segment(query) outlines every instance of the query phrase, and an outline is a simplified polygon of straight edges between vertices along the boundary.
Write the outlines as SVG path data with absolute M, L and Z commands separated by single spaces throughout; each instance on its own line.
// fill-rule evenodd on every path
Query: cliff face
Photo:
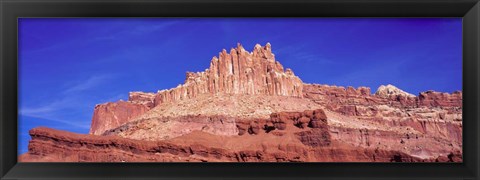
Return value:
M 312 84 L 305 84 L 288 69 L 284 70 L 281 64 L 275 60 L 269 43 L 265 46 L 256 45 L 251 53 L 246 51 L 240 44 L 228 53 L 224 49 L 218 56 L 213 58 L 208 69 L 198 73 L 187 72 L 185 83 L 173 89 L 159 91 L 156 93 L 130 92 L 128 101 L 120 101 L 101 104 L 95 107 L 89 135 L 81 135 L 44 128 L 36 128 L 29 132 L 32 138 L 29 145 L 29 152 L 20 157 L 21 161 L 94 161 L 107 162 L 138 161 L 219 161 L 252 162 L 267 161 L 271 162 L 294 161 L 339 162 L 462 162 L 462 92 L 444 93 L 432 91 L 422 92 L 416 96 L 408 93 L 392 85 L 380 86 L 373 95 L 369 87 L 346 87 Z
M 160 117 L 153 119 L 142 120 L 130 122 L 118 127 L 106 131 L 101 135 L 109 136 L 113 135 L 131 139 L 146 140 L 152 141 L 165 140 L 185 135 L 193 132 L 194 131 L 201 131 L 220 136 L 230 136 L 237 135 L 238 131 L 236 125 L 237 119 L 225 116 L 209 116 L 199 115 L 197 116 L 163 117 Z
M 154 106 L 154 101 L 155 95 L 154 93 L 136 92 L 130 92 L 128 101 L 132 103 L 138 104 L 142 104 L 148 107 L 149 108 L 153 108 Z
M 105 131 L 119 126 L 130 121 L 131 120 L 145 113 L 150 109 L 147 105 L 130 102 L 118 101 L 119 102 L 101 104 L 96 106 L 95 107 L 91 125 L 89 133 L 91 134 L 100 135 Z
M 283 66 L 276 60 L 269 44 L 263 47 L 257 44 L 254 48 L 252 52 L 247 52 L 239 43 L 236 48 L 232 48 L 228 54 L 225 49 L 212 59 L 209 68 L 202 72 L 187 72 L 185 82 L 175 88 L 159 91 L 156 93 L 134 92 L 130 92 L 128 102 L 119 102 L 99 105 L 95 108 L 90 133 L 98 135 L 109 129 L 111 129 L 130 121 L 156 106 L 167 103 L 196 98 L 197 96 L 208 94 L 208 96 L 217 95 L 255 95 L 278 96 L 299 97 L 303 97 L 303 82 L 289 69 L 284 70 Z
M 356 105 L 367 106 L 382 105 L 391 106 L 397 108 L 429 108 L 436 107 L 444 109 L 458 110 L 455 112 L 461 112 L 462 104 L 462 91 L 456 91 L 452 93 L 446 93 L 431 91 L 422 92 L 417 96 L 405 92 L 391 85 L 379 87 L 377 91 L 372 95 L 369 87 L 360 87 L 356 89 L 352 87 L 346 87 L 325 85 L 313 84 L 305 84 L 303 89 L 304 97 L 318 103 L 323 105 L 328 108 L 334 110 L 341 108 L 340 106 Z
M 418 97 L 418 106 L 427 107 L 462 107 L 462 92 L 460 91 L 453 92 L 452 94 L 439 92 L 431 91 L 425 91 L 427 92 L 422 92 Z
M 163 90 L 158 92 L 155 97 L 155 106 L 167 102 L 171 102 L 180 100 L 193 98 L 201 94 L 209 93 L 210 94 L 238 94 L 261 95 L 270 95 L 287 96 L 302 97 L 302 91 L 303 83 L 298 77 L 294 75 L 293 71 L 289 69 L 284 70 L 283 66 L 276 60 L 269 44 L 263 47 L 257 44 L 251 53 L 247 52 L 239 43 L 236 48 L 232 48 L 228 54 L 225 49 L 220 53 L 218 58 L 215 57 L 211 60 L 210 67 L 204 71 L 195 73 L 187 72 L 185 83 L 169 90 Z
M 461 151 L 462 147 L 462 97 L 461 92 L 445 93 L 430 91 L 420 93 L 418 97 L 403 93 L 400 89 L 391 91 L 379 88 L 380 91 L 388 91 L 393 93 L 387 93 L 383 92 L 372 94 L 361 92 L 369 92 L 368 88 L 362 87 L 355 89 L 351 87 L 343 87 L 323 85 L 304 85 L 304 97 L 324 106 L 330 113 L 331 122 L 336 119 L 338 120 L 331 123 L 332 138 L 357 146 L 366 147 L 374 147 L 394 149 L 398 149 L 409 154 L 421 157 L 430 157 L 435 154 L 445 154 L 451 152 Z
M 31 140 L 29 146 L 29 152 L 18 157 L 20 162 L 306 162 L 435 162 L 461 162 L 462 158 L 458 151 L 431 158 L 420 158 L 397 150 L 356 146 L 352 146 L 331 138 L 327 118 L 322 110 L 301 112 L 289 112 L 273 114 L 271 119 L 266 121 L 254 120 L 247 122 L 249 135 L 244 135 L 226 138 L 196 131 L 184 136 L 165 141 L 149 141 L 128 139 L 115 136 L 99 136 L 78 134 L 41 127 L 30 130 Z M 278 129 L 273 126 L 272 121 L 283 123 L 283 128 Z M 301 123 L 313 124 L 304 127 Z

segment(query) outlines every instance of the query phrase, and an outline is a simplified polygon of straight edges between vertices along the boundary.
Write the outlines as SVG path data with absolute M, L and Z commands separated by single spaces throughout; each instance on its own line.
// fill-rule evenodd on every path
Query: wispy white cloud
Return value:
M 22 107 L 20 108 L 19 113 L 22 115 L 26 115 L 33 116 L 39 114 L 50 113 L 59 109 L 67 107 L 70 103 L 74 102 L 72 98 L 70 97 L 63 97 L 63 98 L 55 100 L 51 102 L 47 103 L 43 105 L 38 106 Z
M 68 126 L 72 126 L 84 129 L 88 129 L 90 125 L 90 114 L 93 109 L 94 102 L 84 96 L 88 95 L 87 91 L 96 87 L 116 77 L 115 75 L 109 74 L 99 74 L 101 75 L 96 75 L 64 85 L 64 90 L 57 94 L 59 96 L 48 97 L 51 99 L 45 100 L 45 103 L 37 105 L 27 105 L 19 107 L 19 115 L 37 118 L 49 121 L 57 122 Z M 72 119 L 72 117 L 78 118 L 80 119 Z M 114 97 L 119 97 L 118 95 Z M 77 115 L 82 114 L 84 115 Z
M 112 74 L 104 74 L 106 75 L 93 76 L 88 78 L 88 79 L 80 81 L 77 81 L 75 84 L 68 88 L 63 91 L 62 94 L 66 94 L 73 93 L 81 91 L 84 91 L 93 88 L 102 83 L 109 80 L 114 78 L 116 76 Z
M 37 118 L 44 120 L 55 122 L 63 124 L 63 126 L 61 125 L 57 125 L 56 127 L 68 127 L 72 126 L 78 128 L 80 128 L 86 130 L 90 129 L 90 121 L 80 120 L 75 120 L 71 119 L 69 120 L 61 119 L 57 119 L 59 118 L 54 116 L 48 115 L 25 115 L 23 116 Z

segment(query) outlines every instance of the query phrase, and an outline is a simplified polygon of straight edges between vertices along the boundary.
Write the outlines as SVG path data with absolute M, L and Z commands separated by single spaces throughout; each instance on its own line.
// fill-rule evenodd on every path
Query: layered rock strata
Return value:
M 191 133 L 194 131 L 201 131 L 216 135 L 225 136 L 230 136 L 237 135 L 238 131 L 235 118 L 217 115 L 215 116 L 203 116 L 199 115 L 195 116 L 189 115 L 190 116 L 172 117 L 160 117 L 152 119 L 142 120 L 130 122 L 118 127 L 106 131 L 101 135 L 106 136 L 111 136 L 113 135 L 125 138 L 152 141 L 164 140 L 173 138 Z
M 171 89 L 158 91 L 157 93 L 133 92 L 130 93 L 128 102 L 117 105 L 111 104 L 105 104 L 97 105 L 94 111 L 90 133 L 97 135 L 130 121 L 140 113 L 145 110 L 149 110 L 158 105 L 168 103 L 195 98 L 201 95 L 205 95 L 212 96 L 221 94 L 244 95 L 287 96 L 288 97 L 303 97 L 303 82 L 295 75 L 291 69 L 286 69 L 276 60 L 274 55 L 271 50 L 271 46 L 268 42 L 265 46 L 256 45 L 252 52 L 248 52 L 239 44 L 228 53 L 225 49 L 216 56 L 212 58 L 209 68 L 202 72 L 187 72 L 185 83 Z M 125 109 L 119 115 L 114 107 L 119 106 L 123 107 L 127 104 L 132 107 L 132 110 Z M 146 106 L 143 108 L 137 104 Z
M 431 91 L 423 92 L 417 96 L 401 93 L 390 93 L 378 92 L 374 94 L 366 93 L 370 91 L 369 88 L 361 87 L 358 88 L 321 85 L 305 85 L 304 88 L 305 97 L 323 106 L 328 110 L 331 111 L 330 116 L 332 138 L 355 146 L 364 147 L 373 147 L 383 149 L 396 149 L 414 156 L 426 158 L 462 151 L 462 93 L 458 91 L 450 94 Z M 396 90 L 390 90 L 390 92 L 403 92 Z M 379 92 L 386 89 L 379 88 Z
M 224 142 L 220 142 L 214 139 L 208 139 L 209 144 L 194 143 L 180 139 L 173 141 L 145 141 L 122 138 L 114 136 L 99 136 L 78 134 L 46 128 L 36 128 L 29 131 L 32 138 L 29 145 L 29 152 L 18 157 L 20 162 L 297 162 L 301 161 L 320 162 L 457 162 L 461 161 L 461 156 L 457 153 L 451 153 L 447 155 L 429 159 L 423 159 L 393 150 L 389 150 L 354 147 L 335 142 L 331 145 L 317 147 L 307 146 L 298 143 L 292 142 L 285 144 L 281 143 L 275 146 L 271 144 L 260 144 L 260 146 L 254 146 L 255 143 L 251 143 L 248 149 L 242 148 L 235 149 L 213 145 L 211 143 L 225 143 L 229 144 L 233 141 Z M 309 131 L 303 131 L 296 136 L 312 135 Z M 241 139 L 235 139 L 235 144 L 240 144 L 245 141 Z M 204 137 L 209 134 L 197 134 L 194 136 Z M 310 136 L 303 139 L 313 140 Z M 267 137 L 263 137 L 259 140 L 265 140 Z M 247 140 L 252 140 L 247 137 L 243 137 Z M 275 139 L 286 138 L 284 137 L 279 137 Z
M 185 83 L 175 88 L 160 91 L 156 93 L 130 92 L 128 100 L 96 105 L 89 136 L 65 132 L 47 128 L 36 128 L 30 131 L 31 139 L 28 152 L 18 159 L 23 162 L 39 161 L 58 162 L 94 161 L 99 162 L 200 161 L 205 162 L 225 161 L 242 162 L 298 162 L 302 161 L 315 162 L 462 162 L 462 92 L 444 93 L 432 91 L 421 92 L 416 96 L 408 93 L 392 85 L 380 86 L 373 95 L 369 87 L 356 88 L 311 84 L 304 84 L 290 69 L 284 70 L 281 64 L 275 60 L 270 44 L 262 47 L 258 44 L 250 54 L 240 45 L 231 49 L 229 53 L 225 50 L 211 60 L 210 67 L 203 72 L 187 73 Z
M 155 95 L 154 93 L 136 92 L 130 92 L 129 95 L 128 101 L 133 103 L 146 105 L 149 108 L 153 108 L 154 106 L 154 101 Z
M 94 112 L 90 129 L 89 134 L 99 135 L 108 130 L 119 126 L 126 123 L 135 118 L 147 112 L 150 108 L 148 105 L 130 102 L 130 101 L 119 101 L 117 102 L 100 104 L 95 106 Z
M 431 91 L 421 92 L 417 97 L 408 93 L 402 93 L 403 91 L 391 85 L 387 86 L 390 88 L 379 88 L 378 91 L 372 94 L 370 88 L 366 87 L 359 87 L 356 89 L 350 86 L 348 87 L 313 84 L 305 84 L 303 93 L 305 98 L 312 100 L 329 108 L 330 109 L 338 109 L 337 105 L 360 105 L 364 106 L 375 105 L 384 105 L 396 108 L 435 108 L 450 109 L 457 112 L 462 108 L 462 91 L 456 91 L 452 93 L 446 93 Z
M 252 52 L 247 52 L 239 43 L 236 48 L 232 48 L 229 53 L 224 49 L 219 53 L 218 57 L 213 57 L 209 68 L 202 72 L 187 72 L 185 82 L 175 88 L 159 91 L 155 97 L 155 105 L 163 103 L 193 98 L 201 94 L 209 93 L 210 94 L 238 94 L 261 95 L 272 95 L 302 97 L 303 95 L 302 90 L 303 84 L 301 80 L 295 75 L 291 69 L 286 69 L 276 60 L 274 55 L 271 50 L 271 46 L 268 42 L 267 45 L 263 47 L 258 44 L 255 46 Z

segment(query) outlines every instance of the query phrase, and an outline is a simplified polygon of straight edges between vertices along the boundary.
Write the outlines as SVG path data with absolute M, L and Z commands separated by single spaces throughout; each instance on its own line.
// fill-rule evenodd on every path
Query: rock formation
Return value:
M 411 97 L 415 97 L 415 95 L 408 93 L 390 84 L 386 85 L 381 85 L 377 90 L 375 94 L 382 97 L 399 96 Z
M 430 91 L 420 93 L 418 96 L 413 96 L 403 93 L 392 93 L 386 96 L 382 93 L 370 94 L 361 94 L 367 89 L 362 87 L 355 89 L 351 87 L 346 88 L 342 87 L 324 85 L 306 84 L 304 87 L 304 97 L 320 104 L 330 111 L 330 126 L 332 138 L 355 146 L 395 149 L 399 149 L 408 154 L 425 158 L 426 157 L 432 158 L 432 155 L 444 155 L 453 152 L 461 151 L 462 147 L 462 99 L 461 92 L 447 93 L 442 93 Z M 394 92 L 403 92 L 399 89 Z
M 154 106 L 154 102 L 155 94 L 153 93 L 135 92 L 130 92 L 128 101 L 134 103 L 138 104 L 142 104 L 148 107 L 149 108 L 153 108 Z
M 247 52 L 239 43 L 236 48 L 232 48 L 229 53 L 224 49 L 220 52 L 218 57 L 213 57 L 209 68 L 202 72 L 187 72 L 185 83 L 169 90 L 163 90 L 158 92 L 155 97 L 155 106 L 167 102 L 193 98 L 201 94 L 209 93 L 212 94 L 225 94 L 272 95 L 287 96 L 302 97 L 302 88 L 303 84 L 301 80 L 295 75 L 291 69 L 284 70 L 283 66 L 276 60 L 271 50 L 271 46 L 268 42 L 267 45 L 263 47 L 257 44 L 252 52 Z
M 279 96 L 302 97 L 303 82 L 295 75 L 291 69 L 284 70 L 283 66 L 276 60 L 274 55 L 271 50 L 271 46 L 268 42 L 267 45 L 263 47 L 258 44 L 255 46 L 252 52 L 248 52 L 239 44 L 228 53 L 225 49 L 220 52 L 218 57 L 213 57 L 209 68 L 202 72 L 187 72 L 184 84 L 179 85 L 175 88 L 158 91 L 157 93 L 131 92 L 129 95 L 129 101 L 132 107 L 140 107 L 136 104 L 143 104 L 149 109 L 164 103 L 180 101 L 180 100 L 191 99 L 203 94 L 215 95 L 220 94 L 258 95 Z M 104 108 L 105 105 L 99 105 L 98 111 L 96 107 L 92 122 L 94 125 L 90 132 L 92 134 L 101 134 L 106 130 L 110 129 L 127 122 L 133 117 L 139 114 L 134 110 L 117 115 L 108 108 Z M 99 119 L 104 119 L 117 121 L 121 124 L 116 123 L 104 125 L 102 122 L 98 122 Z
M 122 101 L 117 101 L 119 102 L 101 104 L 95 106 L 94 112 L 93 116 L 90 130 L 90 134 L 100 135 L 105 131 L 119 126 L 128 122 L 134 118 L 139 116 L 145 113 L 150 109 L 148 105 Z
M 431 107 L 462 107 L 462 92 L 460 91 L 456 91 L 451 94 L 432 91 L 431 90 L 429 91 L 423 92 L 419 94 L 418 99 L 418 106 Z
M 113 136 L 102 136 L 84 135 L 78 134 L 46 128 L 36 128 L 29 131 L 32 138 L 29 147 L 29 153 L 19 157 L 22 162 L 28 161 L 33 162 L 55 161 L 68 162 L 204 162 L 208 161 L 229 162 L 285 162 L 308 161 L 341 162 L 355 161 L 366 162 L 390 162 L 394 161 L 415 162 L 421 162 L 422 160 L 400 152 L 357 148 L 346 148 L 324 147 L 309 151 L 301 144 L 295 144 L 295 143 L 257 149 L 256 147 L 248 149 L 241 148 L 231 149 L 224 147 L 220 147 L 215 143 L 219 143 L 215 138 L 209 140 L 206 144 L 194 143 L 180 140 L 174 141 L 160 141 L 156 142 L 127 139 Z M 243 143 L 238 139 L 233 141 L 237 143 Z M 448 161 L 448 158 L 443 158 L 444 161 Z
M 201 115 L 195 116 L 170 117 L 160 117 L 153 119 L 149 119 L 130 122 L 104 132 L 102 135 L 107 136 L 114 135 L 126 138 L 133 139 L 154 141 L 170 139 L 173 138 L 188 134 L 194 131 L 201 131 L 216 135 L 227 136 L 238 135 L 238 130 L 236 124 L 237 119 L 230 117 L 217 115 L 211 116 L 205 116 Z
M 35 128 L 30 131 L 31 139 L 29 146 L 29 151 L 18 158 L 22 162 L 40 161 L 57 162 L 189 162 L 193 161 L 206 162 L 401 162 L 462 162 L 462 92 L 445 93 L 432 91 L 421 92 L 416 96 L 408 93 L 392 85 L 380 86 L 373 95 L 369 87 L 346 87 L 303 83 L 290 69 L 286 69 L 276 60 L 269 43 L 265 46 L 256 45 L 252 52 L 247 52 L 239 43 L 236 48 L 232 48 L 228 54 L 225 49 L 211 60 L 210 67 L 202 72 L 187 72 L 185 83 L 174 88 L 153 93 L 139 92 L 130 92 L 128 100 L 100 104 L 95 107 L 89 135 L 76 134 L 47 128 Z
M 31 140 L 29 146 L 29 152 L 18 157 L 20 162 L 302 162 L 306 161 L 311 162 L 461 162 L 462 158 L 460 152 L 454 152 L 432 158 L 420 158 L 395 150 L 366 148 L 351 146 L 330 140 L 328 131 L 314 130 L 301 131 L 294 133 L 287 131 L 281 135 L 273 133 L 253 136 L 243 136 L 227 139 L 220 139 L 208 134 L 193 132 L 186 136 L 166 141 L 150 141 L 136 140 L 114 136 L 99 136 L 78 134 L 42 127 L 30 129 Z M 288 142 L 280 143 L 283 139 L 292 139 Z

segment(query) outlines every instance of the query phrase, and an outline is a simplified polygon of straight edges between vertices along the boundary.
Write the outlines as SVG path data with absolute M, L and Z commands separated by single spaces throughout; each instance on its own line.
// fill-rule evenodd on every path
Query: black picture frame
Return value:
M 1 39 L 0 84 L 0 179 L 143 179 L 147 178 L 168 179 L 479 179 L 479 129 L 479 112 L 480 26 L 480 4 L 478 0 L 296 0 L 222 0 L 121 0 L 115 1 L 97 0 L 0 0 Z M 463 163 L 17 163 L 17 80 L 17 21 L 18 17 L 463 17 L 463 23 Z

